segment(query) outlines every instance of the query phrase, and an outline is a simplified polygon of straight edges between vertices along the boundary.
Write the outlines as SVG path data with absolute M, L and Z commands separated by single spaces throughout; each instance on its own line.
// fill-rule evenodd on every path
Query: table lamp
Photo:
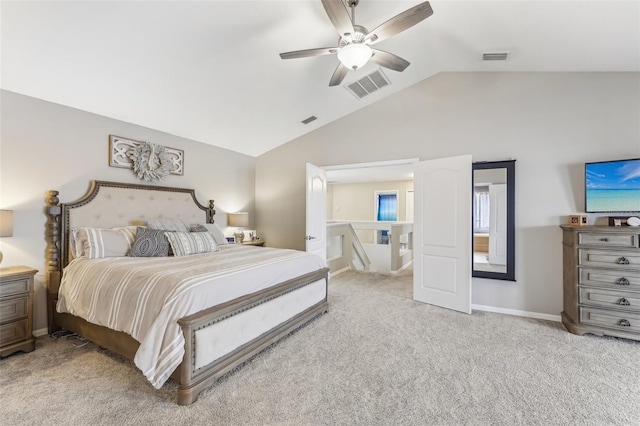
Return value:
M 13 237 L 13 211 L 9 210 L 0 210 L 0 237 Z M 3 256 L 2 252 L 0 250 L 0 263 L 2 262 Z
M 228 225 L 232 227 L 236 227 L 238 228 L 234 234 L 235 240 L 238 243 L 242 243 L 244 239 L 244 232 L 240 228 L 249 226 L 249 220 L 247 212 L 239 212 L 235 213 L 228 213 Z

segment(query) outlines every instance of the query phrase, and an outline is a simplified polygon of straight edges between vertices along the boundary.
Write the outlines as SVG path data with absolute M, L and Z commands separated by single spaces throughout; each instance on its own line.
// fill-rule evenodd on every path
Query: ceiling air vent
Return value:
M 502 53 L 483 53 L 483 61 L 488 61 L 501 60 L 503 61 L 507 59 L 508 53 L 504 52 Z
M 302 121 L 303 124 L 308 124 L 313 121 L 317 119 L 317 117 L 313 116 L 311 116 L 303 120 Z
M 388 86 L 390 82 L 382 72 L 383 71 L 379 69 L 371 73 L 360 79 L 355 82 L 344 85 L 344 87 L 348 90 L 355 96 L 360 99 L 378 90 L 383 87 Z

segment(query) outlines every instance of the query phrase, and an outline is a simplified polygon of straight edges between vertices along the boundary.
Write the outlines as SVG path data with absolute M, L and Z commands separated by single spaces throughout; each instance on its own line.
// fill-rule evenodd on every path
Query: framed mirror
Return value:
M 475 277 L 515 281 L 515 160 L 507 161 L 485 162 L 472 163 L 473 172 L 473 236 L 472 240 L 473 252 L 473 263 L 472 276 Z

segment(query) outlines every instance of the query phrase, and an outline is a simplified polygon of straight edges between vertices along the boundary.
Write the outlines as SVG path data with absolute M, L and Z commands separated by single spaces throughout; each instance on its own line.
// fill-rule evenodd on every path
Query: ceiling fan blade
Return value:
M 332 76 L 329 85 L 330 87 L 339 85 L 343 80 L 349 71 L 349 68 L 348 68 L 341 63 L 339 63 L 338 67 L 337 67 Z
M 398 56 L 388 52 L 376 49 L 372 49 L 373 51 L 373 55 L 371 61 L 383 67 L 396 71 L 401 72 L 405 70 L 410 64 L 409 62 L 402 58 Z
M 336 53 L 340 49 L 336 48 L 317 48 L 313 49 L 294 51 L 290 52 L 280 53 L 280 57 L 283 59 L 288 59 L 308 57 L 319 56 L 331 54 Z
M 329 18 L 336 29 L 341 36 L 354 33 L 354 30 L 348 10 L 342 0 L 322 0 L 322 4 Z
M 376 43 L 391 37 L 413 26 L 432 15 L 433 11 L 429 3 L 430 2 L 423 2 L 399 14 L 385 22 L 373 30 L 365 37 L 365 41 L 370 41 L 369 45 Z

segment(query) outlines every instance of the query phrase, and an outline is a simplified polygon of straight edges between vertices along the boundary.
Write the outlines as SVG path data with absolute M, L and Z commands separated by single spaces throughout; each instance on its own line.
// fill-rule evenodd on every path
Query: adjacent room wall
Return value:
M 398 221 L 406 221 L 406 191 L 413 188 L 413 181 L 391 181 L 385 182 L 330 184 L 331 191 L 327 191 L 327 205 L 332 205 L 332 211 L 327 213 L 327 220 L 362 220 L 371 221 L 376 220 L 375 213 L 375 191 L 398 191 Z
M 45 264 L 45 201 L 48 190 L 60 190 L 60 202 L 74 201 L 86 192 L 92 179 L 132 183 L 140 183 L 131 170 L 109 167 L 108 135 L 112 134 L 137 140 L 142 140 L 184 150 L 184 176 L 171 175 L 157 185 L 190 188 L 195 188 L 199 201 L 206 204 L 209 199 L 215 199 L 217 213 L 214 220 L 224 228 L 226 224 L 226 212 L 250 211 L 250 228 L 255 229 L 254 199 L 255 189 L 255 158 L 139 126 L 1 90 L 0 195 L 0 208 L 14 210 L 14 237 L 0 239 L 0 248 L 5 256 L 1 266 L 27 265 L 40 270 L 36 277 L 35 330 L 46 329 Z
M 305 222 L 305 161 L 324 166 L 412 158 L 426 160 L 470 153 L 477 162 L 516 159 L 516 282 L 473 279 L 473 304 L 558 316 L 562 305 L 562 257 L 560 224 L 565 223 L 567 215 L 583 211 L 584 195 L 583 162 L 640 157 L 640 73 L 441 73 L 258 157 L 256 168 L 256 203 L 259 227 L 271 246 L 304 248 Z M 345 96 L 345 102 L 357 102 Z

